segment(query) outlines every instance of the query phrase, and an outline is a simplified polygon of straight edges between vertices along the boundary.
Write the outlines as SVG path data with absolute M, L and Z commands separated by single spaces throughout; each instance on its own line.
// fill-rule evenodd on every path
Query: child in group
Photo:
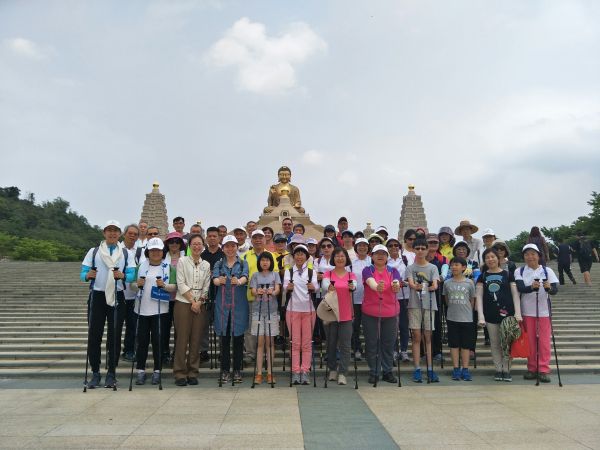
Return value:
M 418 238 L 414 241 L 413 248 L 416 255 L 414 264 L 409 265 L 406 273 L 410 289 L 410 296 L 408 306 L 408 313 L 409 327 L 412 333 L 412 352 L 415 369 L 413 375 L 413 382 L 422 383 L 422 376 L 420 366 L 420 352 L 421 336 L 424 335 L 426 352 L 428 382 L 440 382 L 437 374 L 433 371 L 431 345 L 431 336 L 434 329 L 434 311 L 437 311 L 437 304 L 433 296 L 438 287 L 439 275 L 437 267 L 426 260 L 428 252 L 428 245 L 426 239 Z
M 316 314 L 311 295 L 316 290 L 317 278 L 315 271 L 307 266 L 307 262 L 309 255 L 306 245 L 299 244 L 293 249 L 294 266 L 285 271 L 283 289 L 287 292 L 286 315 L 286 320 L 291 339 L 291 359 L 292 383 L 296 385 L 300 384 L 309 385 L 309 372 L 311 368 L 313 327 L 315 322 Z
M 276 298 L 280 291 L 281 284 L 279 275 L 273 271 L 275 263 L 273 257 L 270 252 L 266 251 L 259 255 L 257 263 L 260 271 L 253 274 L 249 285 L 255 298 L 252 307 L 252 315 L 251 331 L 252 335 L 258 336 L 256 355 L 256 365 L 254 383 L 261 384 L 263 380 L 262 372 L 264 355 L 266 350 L 267 368 L 267 383 L 275 383 L 272 371 L 272 357 L 274 357 L 274 336 L 279 335 L 278 307 Z
M 450 269 L 452 277 L 444 282 L 442 292 L 447 305 L 447 317 L 448 339 L 453 366 L 452 379 L 456 381 L 462 380 L 467 381 L 472 381 L 472 377 L 469 371 L 470 351 L 474 344 L 473 340 L 475 336 L 473 329 L 476 325 L 473 321 L 473 314 L 475 302 L 475 287 L 472 280 L 465 277 L 464 272 L 467 267 L 467 260 L 461 257 L 454 257 L 450 262 Z M 462 372 L 459 364 L 459 352 L 462 365 Z

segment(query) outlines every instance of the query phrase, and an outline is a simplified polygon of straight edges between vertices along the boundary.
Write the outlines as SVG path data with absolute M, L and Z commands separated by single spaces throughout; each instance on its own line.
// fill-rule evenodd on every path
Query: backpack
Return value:
M 545 276 L 546 277 L 545 280 L 548 280 L 548 274 L 546 266 L 542 266 Z M 523 275 L 523 271 L 524 273 L 525 266 L 521 266 L 520 271 L 521 278 Z
M 139 247 L 136 249 L 135 256 L 135 261 L 136 265 L 139 265 L 140 263 L 141 256 L 144 249 L 144 247 Z
M 583 240 L 579 242 L 579 253 L 581 258 L 588 259 L 592 259 L 593 254 L 592 250 L 592 246 L 590 241 L 586 239 Z
M 308 282 L 310 283 L 313 277 L 313 270 L 312 268 L 308 268 Z M 289 291 L 286 294 L 286 307 L 287 309 L 287 304 L 289 301 L 293 292 Z M 290 282 L 293 282 L 293 266 L 289 269 L 290 277 Z

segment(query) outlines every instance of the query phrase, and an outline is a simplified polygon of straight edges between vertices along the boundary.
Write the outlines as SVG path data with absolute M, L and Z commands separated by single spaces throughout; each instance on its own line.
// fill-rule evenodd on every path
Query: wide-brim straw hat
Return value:
M 324 323 L 334 322 L 339 320 L 339 306 L 338 299 L 336 291 L 328 292 L 323 299 L 319 304 L 317 308 L 317 315 Z
M 456 234 L 460 235 L 463 228 L 471 228 L 473 234 L 477 232 L 479 229 L 476 225 L 472 224 L 471 224 L 469 220 L 462 220 L 459 225 L 455 230 L 455 234 Z

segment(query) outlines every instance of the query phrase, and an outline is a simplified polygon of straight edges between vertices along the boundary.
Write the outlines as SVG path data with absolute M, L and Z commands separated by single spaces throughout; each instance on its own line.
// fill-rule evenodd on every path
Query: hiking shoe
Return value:
M 87 388 L 91 389 L 95 389 L 96 388 L 100 385 L 101 381 L 101 377 L 100 372 L 93 372 L 92 375 L 91 379 L 87 382 Z
M 333 370 L 332 370 L 329 372 L 328 381 L 336 381 L 337 379 L 337 371 Z
M 412 381 L 416 383 L 422 383 L 422 375 L 420 367 L 419 369 L 415 369 L 413 373 Z
M 539 381 L 543 383 L 550 383 L 551 381 L 551 379 L 547 373 L 540 373 L 539 377 Z
M 384 381 L 390 383 L 397 383 L 398 381 L 398 380 L 394 375 L 392 371 L 385 373 L 382 376 L 382 381 Z
M 136 381 L 135 385 L 144 385 L 146 381 L 146 373 L 144 372 L 139 371 L 137 374 Z
M 161 376 L 160 372 L 153 372 L 151 382 L 152 385 L 156 385 L 160 384 L 161 380 Z M 183 379 L 186 383 L 187 385 L 187 380 Z
M 433 360 L 437 362 L 441 362 L 442 358 L 442 354 L 441 353 L 437 353 L 439 354 L 434 355 Z
M 370 384 L 374 384 L 378 382 L 378 377 L 375 375 L 371 374 L 370 376 L 369 374 L 368 383 Z
M 188 384 L 186 378 L 179 378 L 175 380 L 175 385 L 178 386 L 182 387 L 187 385 Z
M 292 384 L 295 385 L 300 385 L 301 383 L 301 374 L 299 373 L 293 373 L 292 376 Z
M 208 352 L 207 351 L 204 351 L 200 352 L 200 363 L 208 362 L 210 360 L 210 356 Z
M 339 374 L 337 378 L 337 381 L 338 385 L 347 385 L 347 381 L 345 375 L 343 374 Z
M 266 381 L 269 384 L 274 384 L 276 383 L 275 378 L 272 374 L 267 374 Z
M 309 385 L 309 373 L 307 372 L 302 372 L 300 376 L 300 381 L 302 385 Z
M 195 377 L 188 377 L 187 380 L 187 384 L 190 385 L 198 385 L 198 379 Z
M 511 375 L 510 372 L 507 372 L 503 373 L 503 381 L 508 382 L 512 382 L 513 380 Z
M 463 368 L 461 374 L 461 376 L 462 380 L 467 381 L 472 381 L 472 377 L 468 368 Z
M 437 374 L 432 370 L 427 371 L 429 382 L 432 383 L 439 382 L 439 378 Z
M 404 351 L 400 353 L 401 357 L 401 360 L 404 362 L 408 362 L 409 360 L 408 352 Z
M 237 384 L 242 383 L 243 381 L 241 371 L 237 370 L 238 371 L 234 371 L 233 378 L 233 382 Z
M 397 362 L 399 357 L 399 353 L 395 351 L 393 353 L 393 362 L 395 363 Z
M 231 379 L 230 376 L 231 378 L 230 372 L 226 371 L 223 371 L 221 375 L 221 382 L 224 383 L 229 383 Z
M 115 379 L 115 374 L 111 372 L 108 372 L 105 379 L 105 388 L 113 388 L 116 386 L 117 382 L 116 377 Z
M 452 375 L 452 380 L 456 381 L 460 381 L 461 379 L 461 372 L 460 368 L 453 368 Z
M 535 380 L 536 378 L 536 373 L 531 371 L 527 371 L 523 376 L 524 379 L 527 380 Z
M 504 377 L 502 372 L 495 372 L 494 379 L 496 381 L 503 381 Z
M 258 385 L 262 384 L 263 380 L 263 378 L 262 374 L 256 374 L 256 376 L 254 378 L 254 384 L 257 385 Z
M 362 359 L 362 353 L 360 351 L 356 351 L 354 355 L 356 361 L 361 361 Z

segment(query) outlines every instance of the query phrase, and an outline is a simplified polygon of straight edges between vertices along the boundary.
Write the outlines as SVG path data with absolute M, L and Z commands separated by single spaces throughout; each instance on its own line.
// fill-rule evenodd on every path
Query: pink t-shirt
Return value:
M 400 303 L 396 300 L 396 295 L 392 290 L 392 280 L 402 281 L 399 272 L 394 268 L 386 267 L 381 273 L 372 265 L 367 267 L 363 271 L 363 280 L 365 294 L 362 306 L 362 312 L 373 317 L 393 317 L 399 314 L 400 310 Z M 369 278 L 373 278 L 378 284 L 382 279 L 384 282 L 384 290 L 381 296 L 381 310 L 379 304 L 379 293 L 371 288 L 366 282 Z
M 349 321 L 353 319 L 353 311 L 351 294 L 348 288 L 348 281 L 352 280 L 356 281 L 356 277 L 354 273 L 346 272 L 343 276 L 339 277 L 334 271 L 329 271 L 324 274 L 323 277 L 335 283 L 335 287 L 338 299 L 339 315 L 339 322 Z

